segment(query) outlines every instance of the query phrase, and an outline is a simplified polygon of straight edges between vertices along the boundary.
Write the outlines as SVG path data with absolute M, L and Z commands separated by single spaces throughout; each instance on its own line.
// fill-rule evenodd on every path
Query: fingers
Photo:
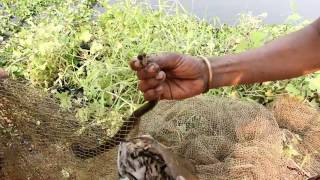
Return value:
M 0 68 L 0 79 L 8 78 L 8 73 L 4 70 Z
M 155 78 L 146 79 L 139 82 L 138 86 L 139 90 L 143 92 L 144 96 L 145 99 L 149 101 L 159 99 L 163 93 L 163 88 L 162 84 L 165 80 L 166 77 L 164 72 L 162 71 L 160 71 L 155 77 Z
M 132 70 L 136 71 L 140 71 L 143 67 L 140 62 L 137 58 L 133 58 L 135 59 L 131 60 L 129 64 Z
M 155 63 L 150 63 L 144 68 L 138 59 L 134 59 L 129 62 L 131 63 L 129 63 L 132 70 L 137 71 L 137 73 L 138 79 L 142 80 L 151 78 L 155 78 L 158 74 L 160 70 L 159 66 Z
M 138 85 L 139 91 L 140 89 L 143 93 L 144 92 L 150 89 L 153 89 L 159 86 L 163 81 L 164 83 L 164 81 L 166 77 L 165 78 L 165 73 L 162 71 L 161 70 L 155 78 L 145 79 L 147 80 L 141 80 Z
M 154 62 L 155 63 L 159 66 L 160 69 L 173 69 L 177 67 L 177 66 L 181 61 L 183 57 L 182 55 L 175 53 L 165 53 L 157 55 L 152 55 L 149 57 L 150 61 Z
M 157 64 L 160 69 L 173 69 L 177 67 L 177 66 L 181 61 L 183 57 L 182 55 L 175 53 L 161 53 L 163 54 L 155 55 L 150 55 L 148 58 L 150 61 L 156 64 Z M 139 71 L 143 69 L 143 67 L 140 62 L 137 58 L 133 58 L 129 63 L 132 70 Z
M 140 81 L 138 85 L 139 90 L 143 92 L 144 98 L 149 101 L 151 100 L 155 100 L 159 99 L 163 96 L 164 86 L 162 85 L 166 78 L 166 73 L 164 72 L 168 72 L 177 68 L 182 61 L 184 56 L 174 53 L 165 53 L 158 55 L 152 55 L 148 56 L 148 60 L 150 61 L 146 67 L 143 66 L 137 58 L 132 59 L 129 64 L 132 70 L 136 71 L 137 76 Z
M 159 73 L 160 69 L 158 65 L 154 63 L 152 63 L 148 64 L 145 68 L 138 71 L 137 72 L 138 79 L 142 80 L 146 79 L 155 78 Z
M 137 72 L 138 79 L 143 80 L 147 79 L 154 78 L 158 75 L 160 70 L 166 71 L 168 70 L 172 70 L 178 67 L 181 62 L 182 62 L 183 56 L 179 54 L 173 53 L 163 53 L 165 54 L 155 55 L 151 55 L 147 58 L 151 61 L 146 67 L 143 67 L 143 66 L 137 58 L 135 58 L 129 62 L 131 69 Z
M 148 90 L 147 91 L 143 93 L 145 100 L 149 101 L 154 100 L 158 100 L 161 96 L 163 93 L 163 86 L 158 86 L 157 88 Z

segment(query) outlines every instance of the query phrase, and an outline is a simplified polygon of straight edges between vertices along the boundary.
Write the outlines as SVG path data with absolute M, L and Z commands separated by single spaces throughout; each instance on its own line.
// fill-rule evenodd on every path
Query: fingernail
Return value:
M 165 75 L 164 76 L 164 72 L 160 71 L 162 72 L 159 72 L 155 78 L 157 79 L 155 80 L 162 80 L 163 79 Z
M 148 68 L 148 72 L 151 73 L 155 72 L 155 68 L 154 65 L 152 65 Z
M 140 62 L 139 61 L 135 61 L 134 64 L 136 67 L 140 67 Z

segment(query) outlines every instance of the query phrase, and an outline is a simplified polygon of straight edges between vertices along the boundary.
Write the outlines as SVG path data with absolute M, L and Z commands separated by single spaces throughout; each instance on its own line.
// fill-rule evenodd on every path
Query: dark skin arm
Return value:
M 320 17 L 317 21 L 301 30 L 290 34 L 272 42 L 260 48 L 248 51 L 238 55 L 222 57 L 217 59 L 217 61 L 212 61 L 212 68 L 214 75 L 214 80 L 211 87 L 218 87 L 232 85 L 244 84 L 287 79 L 305 75 L 320 70 Z
M 311 24 L 300 30 L 282 37 L 267 44 L 259 48 L 250 50 L 239 54 L 219 57 L 209 57 L 213 74 L 213 81 L 209 88 L 214 88 L 244 84 L 249 84 L 261 82 L 288 79 L 308 74 L 320 70 L 320 18 Z M 136 71 L 139 79 L 139 88 L 144 94 L 145 99 L 149 100 L 158 99 L 182 99 L 194 96 L 203 93 L 206 89 L 206 84 L 208 80 L 208 71 L 206 65 L 196 57 L 173 53 L 168 53 L 151 57 L 154 63 L 146 68 L 142 68 L 138 61 L 133 59 L 130 64 L 132 69 Z

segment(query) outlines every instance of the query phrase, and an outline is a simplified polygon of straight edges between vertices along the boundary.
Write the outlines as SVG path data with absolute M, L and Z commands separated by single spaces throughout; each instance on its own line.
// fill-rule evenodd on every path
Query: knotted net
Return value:
M 320 174 L 320 125 L 319 112 L 299 101 L 289 98 L 281 98 L 268 107 L 251 102 L 235 99 L 207 96 L 198 96 L 180 101 L 162 101 L 151 111 L 142 118 L 138 127 L 133 130 L 129 131 L 130 127 L 124 133 L 131 137 L 144 134 L 149 134 L 166 146 L 173 152 L 189 160 L 196 168 L 196 174 L 201 179 L 303 179 Z M 73 143 L 79 143 L 85 147 L 94 147 L 108 139 L 113 135 L 105 125 L 94 121 L 82 122 L 76 118 L 75 114 L 62 111 L 57 101 L 47 94 L 20 82 L 9 80 L 0 82 L 0 149 L 1 179 L 116 179 L 117 179 L 117 169 L 116 165 L 117 151 L 116 147 L 93 158 L 84 160 L 75 156 L 74 152 L 70 148 Z
M 281 99 L 276 102 L 268 109 L 261 105 L 255 103 L 218 97 L 199 96 L 181 101 L 172 102 L 168 101 L 161 102 L 156 109 L 144 116 L 140 128 L 140 134 L 149 134 L 167 146 L 172 148 L 172 151 L 190 160 L 195 164 L 197 171 L 197 175 L 202 179 L 304 179 L 311 175 L 319 173 L 320 169 L 319 152 L 318 154 L 320 140 L 319 131 L 319 116 L 318 112 L 299 102 L 289 99 Z

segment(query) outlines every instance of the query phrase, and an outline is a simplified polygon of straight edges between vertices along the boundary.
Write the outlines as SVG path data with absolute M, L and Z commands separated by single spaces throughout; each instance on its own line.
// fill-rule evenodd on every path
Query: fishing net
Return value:
M 263 106 L 256 103 L 235 99 L 207 96 L 199 96 L 179 101 L 161 101 L 154 109 L 143 116 L 137 128 L 130 130 L 130 126 L 123 133 L 131 137 L 148 134 L 169 148 L 171 152 L 182 156 L 194 165 L 196 175 L 201 179 L 303 179 L 320 174 L 320 120 L 318 111 L 297 100 L 290 98 L 280 98 L 268 107 Z M 77 157 L 71 147 L 75 143 L 88 148 L 97 146 L 112 137 L 113 133 L 103 124 L 92 121 L 81 122 L 74 113 L 63 111 L 55 98 L 20 81 L 2 80 L 0 84 L 0 155 L 1 179 L 105 179 L 109 180 L 118 179 L 116 162 L 117 158 L 117 146 L 93 158 L 85 159 Z

